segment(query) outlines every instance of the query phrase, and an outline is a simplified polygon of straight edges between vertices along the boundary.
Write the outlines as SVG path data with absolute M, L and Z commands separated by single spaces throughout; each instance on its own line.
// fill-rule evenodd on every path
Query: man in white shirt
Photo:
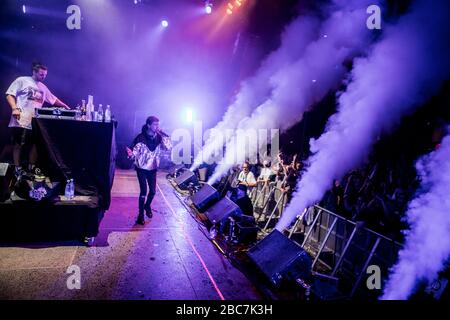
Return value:
M 270 163 L 268 160 L 264 160 L 263 165 L 263 167 L 258 178 L 258 181 L 263 182 L 266 184 L 267 184 L 271 177 L 275 175 L 276 174 L 272 171 Z
M 257 184 L 254 174 L 250 171 L 250 164 L 246 161 L 243 165 L 242 170 L 239 175 L 238 178 L 238 182 L 241 190 L 250 191 L 251 191 L 251 188 L 255 187 Z
M 11 118 L 9 124 L 12 129 L 12 140 L 14 145 L 13 154 L 14 165 L 20 168 L 22 153 L 27 149 L 29 149 L 28 159 L 30 167 L 33 167 L 36 161 L 36 150 L 32 143 L 31 126 L 31 120 L 35 113 L 35 109 L 43 106 L 44 101 L 55 106 L 70 109 L 69 107 L 50 92 L 46 85 L 42 83 L 47 75 L 47 67 L 40 63 L 32 63 L 32 76 L 26 76 L 17 78 L 9 87 L 6 92 L 6 99 L 12 110 Z

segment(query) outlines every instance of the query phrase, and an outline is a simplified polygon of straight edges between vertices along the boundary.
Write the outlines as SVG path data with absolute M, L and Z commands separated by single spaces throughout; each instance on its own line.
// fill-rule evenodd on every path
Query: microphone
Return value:
M 158 131 L 158 132 L 161 136 L 165 137 L 169 137 L 170 136 L 161 130 Z

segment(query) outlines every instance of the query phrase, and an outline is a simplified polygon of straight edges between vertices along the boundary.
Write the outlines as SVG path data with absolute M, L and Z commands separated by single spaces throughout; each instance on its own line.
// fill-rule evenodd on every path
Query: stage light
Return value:
M 26 12 L 26 6 L 24 5 L 22 5 L 22 10 L 25 15 Z
M 162 20 L 161 23 L 162 27 L 167 28 L 169 24 L 167 20 Z
M 206 14 L 211 14 L 212 12 L 212 6 L 211 4 L 207 4 L 205 7 L 205 10 Z
M 226 12 L 229 15 L 233 14 L 236 11 L 241 10 L 245 3 L 245 0 L 233 0 L 235 1 L 230 1 L 227 3 Z
M 193 121 L 193 113 L 192 109 L 188 108 L 187 110 L 186 108 L 186 120 L 189 124 L 190 123 Z

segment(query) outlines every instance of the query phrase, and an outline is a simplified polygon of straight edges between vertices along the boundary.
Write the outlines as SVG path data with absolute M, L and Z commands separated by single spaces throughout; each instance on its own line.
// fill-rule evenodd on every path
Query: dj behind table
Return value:
M 38 158 L 37 166 L 45 178 L 56 190 L 55 197 L 39 201 L 32 199 L 24 200 L 13 193 L 12 197 L 6 201 L 0 203 L 0 208 L 2 219 L 0 234 L 0 241 L 56 240 L 77 239 L 89 241 L 98 234 L 98 228 L 104 213 L 109 207 L 111 199 L 110 192 L 114 177 L 116 152 L 115 135 L 116 122 L 80 121 L 76 110 L 42 109 L 32 121 L 33 135 L 37 150 Z M 68 179 L 73 179 L 75 197 L 68 199 L 63 195 L 66 183 Z

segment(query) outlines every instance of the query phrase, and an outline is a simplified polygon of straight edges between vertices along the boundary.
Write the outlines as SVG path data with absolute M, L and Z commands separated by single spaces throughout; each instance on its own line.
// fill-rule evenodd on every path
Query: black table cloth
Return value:
M 53 181 L 61 181 L 64 190 L 66 179 L 74 179 L 75 187 L 75 194 L 87 196 L 97 197 L 99 208 L 105 210 L 109 209 L 111 198 L 111 190 L 114 177 L 116 150 L 115 135 L 115 126 L 113 122 L 94 122 L 70 120 L 39 118 L 33 118 L 32 123 L 34 140 L 37 148 L 38 160 L 38 167 Z

